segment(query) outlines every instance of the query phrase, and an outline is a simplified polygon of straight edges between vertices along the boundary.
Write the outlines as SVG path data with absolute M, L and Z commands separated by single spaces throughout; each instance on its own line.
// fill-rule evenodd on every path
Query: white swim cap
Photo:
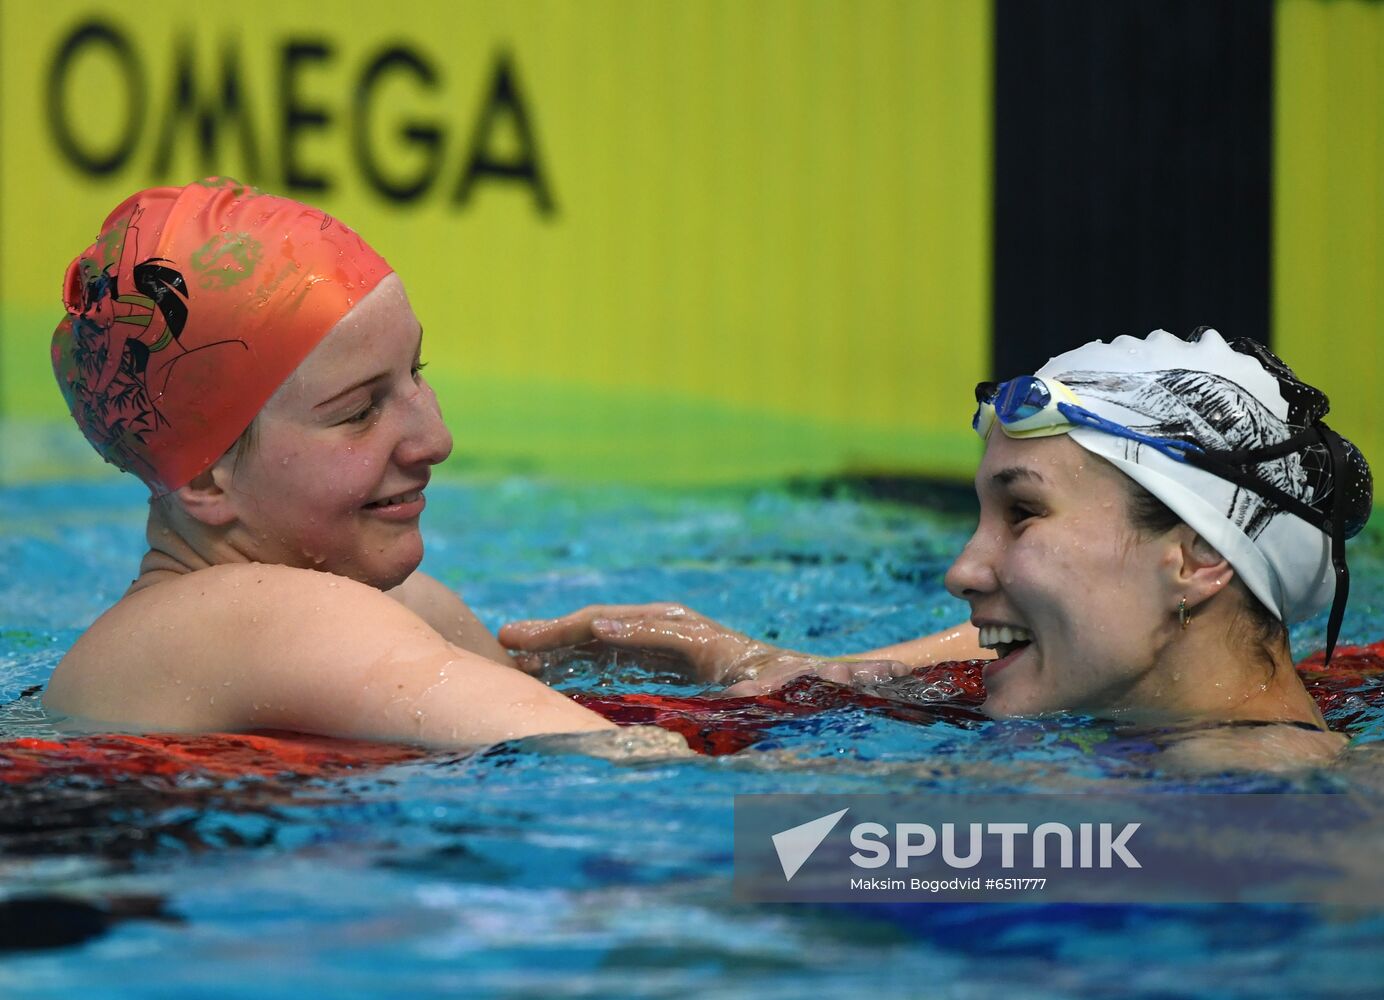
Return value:
M 1036 374 L 1059 380 L 1076 394 L 1085 410 L 1147 436 L 1192 442 L 1223 466 L 1216 472 L 1179 460 L 1143 442 L 1076 425 L 1069 434 L 1077 444 L 1111 462 L 1168 507 L 1226 558 L 1253 594 L 1284 623 L 1300 621 L 1335 603 L 1327 643 L 1333 647 L 1348 584 L 1344 559 L 1344 538 L 1359 532 L 1369 517 L 1373 497 L 1369 468 L 1357 448 L 1319 423 L 1330 406 L 1324 394 L 1298 380 L 1287 366 L 1259 343 L 1242 338 L 1228 344 L 1216 331 L 1203 328 L 1186 341 L 1159 329 L 1142 340 L 1122 335 L 1108 344 L 1097 340 L 1052 359 Z M 1247 489 L 1245 482 L 1269 485 Z M 1271 446 L 1286 442 L 1276 455 Z

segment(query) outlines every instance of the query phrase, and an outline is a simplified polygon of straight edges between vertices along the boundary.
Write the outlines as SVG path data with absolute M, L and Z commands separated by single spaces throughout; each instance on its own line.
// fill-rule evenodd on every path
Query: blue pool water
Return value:
M 990 792 L 1182 787 L 1187 781 L 1095 748 L 1085 721 L 920 724 L 849 706 L 779 724 L 755 747 L 730 756 L 623 763 L 517 745 L 475 754 L 449 752 L 337 777 L 77 774 L 0 787 L 0 901 L 59 897 L 102 925 L 73 946 L 0 953 L 0 997 L 337 997 L 407 995 L 757 997 L 1377 996 L 1384 969 L 1384 904 L 1370 899 L 1353 908 L 944 905 L 878 906 L 747 905 L 730 896 L 732 795 L 779 792 Z M 554 487 L 519 481 L 436 484 L 429 492 L 427 570 L 462 592 L 487 623 L 562 612 L 588 602 L 673 598 L 781 644 L 831 653 L 881 646 L 961 620 L 965 610 L 942 592 L 941 573 L 970 530 L 971 513 L 858 499 L 839 491 L 746 490 L 692 493 Z M 82 629 L 124 591 L 141 555 L 145 502 L 133 482 L 0 488 L 0 701 L 0 740 L 55 735 L 22 691 L 43 681 Z M 1356 714 L 1351 766 L 1294 779 L 1242 775 L 1204 780 L 1205 790 L 1336 790 L 1379 799 L 1384 712 Z M 1377 520 L 1364 544 L 1353 547 L 1354 596 L 1343 642 L 1384 638 L 1384 545 Z M 563 688 L 593 692 L 696 692 L 620 662 L 610 671 L 578 666 L 558 679 Z M 1299 656 L 1320 643 L 1322 621 L 1297 630 Z

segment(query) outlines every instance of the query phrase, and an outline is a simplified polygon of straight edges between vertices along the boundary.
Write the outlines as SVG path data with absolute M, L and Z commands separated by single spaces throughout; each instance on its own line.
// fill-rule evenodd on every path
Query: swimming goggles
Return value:
M 1150 436 L 1104 418 L 1083 407 L 1075 393 L 1056 379 L 1027 375 L 1002 382 L 982 382 L 976 386 L 977 410 L 973 418 L 973 429 L 986 441 L 997 425 L 1008 437 L 1021 439 L 1051 436 L 1071 431 L 1074 427 L 1088 427 L 1150 447 L 1172 459 L 1200 469 L 1256 493 L 1317 528 L 1329 537 L 1336 587 L 1327 627 L 1326 660 L 1329 664 L 1339 634 L 1349 590 L 1349 573 L 1345 557 L 1344 509 L 1341 505 L 1348 463 L 1342 438 L 1320 421 L 1277 443 L 1256 449 L 1211 451 L 1183 440 Z M 1311 506 L 1253 472 L 1258 465 L 1318 445 L 1325 447 L 1332 466 L 1331 510 L 1325 512 Z
M 1051 436 L 1068 432 L 1075 427 L 1088 427 L 1149 446 L 1178 461 L 1186 461 L 1187 452 L 1203 452 L 1199 446 L 1178 439 L 1150 436 L 1105 419 L 1085 408 L 1072 390 L 1056 379 L 1025 375 L 1003 382 L 983 382 L 977 385 L 975 392 L 978 407 L 973 418 L 973 429 L 986 441 L 997 425 L 1011 438 L 1021 439 Z

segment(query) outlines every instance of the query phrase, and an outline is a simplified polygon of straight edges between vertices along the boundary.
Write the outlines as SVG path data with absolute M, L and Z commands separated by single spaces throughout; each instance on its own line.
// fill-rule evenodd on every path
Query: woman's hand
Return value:
M 626 651 L 646 653 L 663 662 L 672 662 L 687 678 L 705 683 L 734 682 L 753 676 L 759 665 L 781 656 L 809 658 L 756 641 L 679 604 L 660 603 L 640 605 L 593 605 L 556 619 L 521 621 L 507 624 L 498 632 L 501 643 L 513 651 L 521 668 L 535 673 L 549 659 L 541 655 L 578 647 L 588 652 L 595 645 Z

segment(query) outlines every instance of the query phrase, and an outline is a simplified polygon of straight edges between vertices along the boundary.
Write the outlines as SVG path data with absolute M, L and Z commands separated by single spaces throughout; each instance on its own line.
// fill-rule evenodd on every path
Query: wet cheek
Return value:
M 1135 600 L 1147 587 L 1150 580 L 1147 573 L 1147 567 L 1130 561 L 1129 552 L 1116 542 L 1109 542 L 1099 545 L 1093 544 L 1082 546 L 1078 571 L 1091 582 L 1093 592 L 1099 595 L 1109 604 L 1114 605 L 1120 602 Z
M 286 469 L 291 467 L 294 463 L 294 456 L 290 454 L 283 454 L 271 459 L 266 463 L 271 469 L 275 468 Z
M 382 465 L 372 449 L 360 445 L 350 444 L 328 456 L 323 456 L 318 463 L 320 475 L 317 480 L 325 486 L 321 494 L 326 502 L 337 504 L 343 507 L 355 508 L 371 500 L 380 477 L 379 473 Z
M 1126 576 L 1118 570 L 1118 555 L 1105 548 L 1076 541 L 1052 557 L 1051 563 L 1054 578 L 1067 584 L 1072 599 L 1067 603 L 1071 617 L 1103 633 L 1110 623 L 1124 621 L 1128 610 L 1130 583 Z
M 350 496 L 358 503 L 366 503 L 372 498 L 375 463 L 374 459 L 368 455 L 359 455 L 355 463 L 354 474 L 351 478 L 352 485 L 349 489 Z
M 1008 557 L 997 568 L 996 576 L 1006 589 L 1017 591 L 1040 591 L 1050 589 L 1055 583 L 1060 584 L 1076 568 L 1071 552 L 1059 546 L 1041 545 L 1028 545 L 1011 550 Z

